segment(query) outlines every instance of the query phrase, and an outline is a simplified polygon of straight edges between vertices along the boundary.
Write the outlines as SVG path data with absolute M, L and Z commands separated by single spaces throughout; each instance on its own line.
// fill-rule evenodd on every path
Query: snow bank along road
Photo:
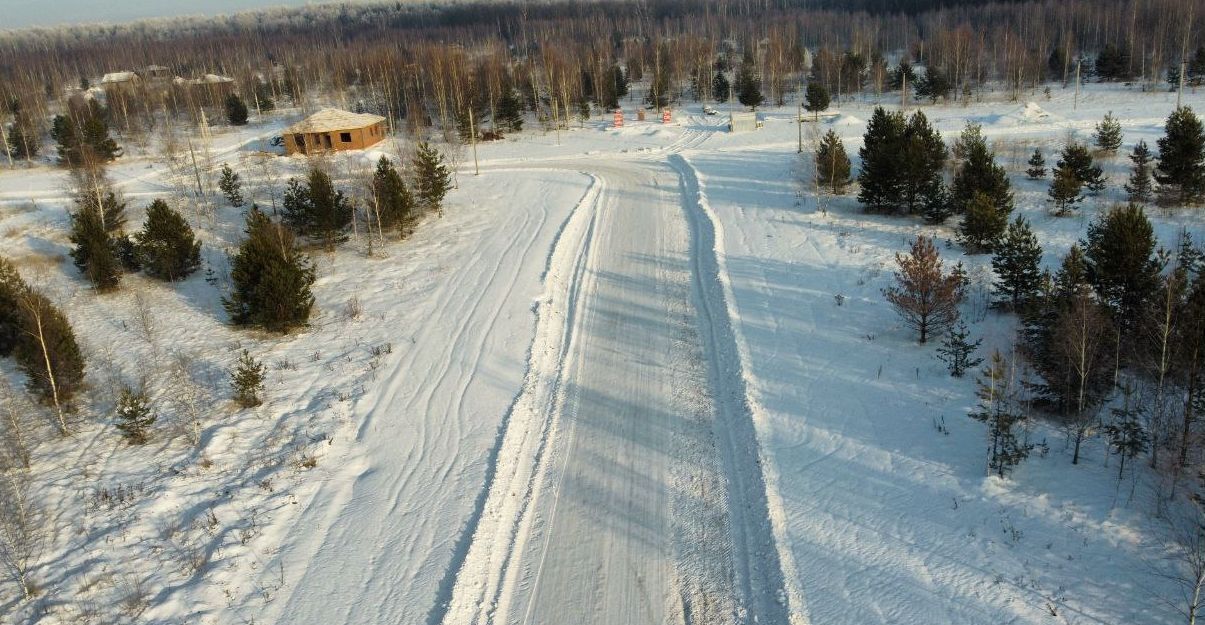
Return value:
M 589 188 L 555 235 L 547 261 L 523 387 L 507 411 L 485 468 L 483 485 L 458 536 L 416 542 L 437 554 L 398 550 L 416 517 L 404 512 L 425 502 L 397 502 L 414 476 L 423 479 L 433 503 L 450 508 L 445 522 L 459 511 L 438 490 L 449 469 L 430 471 L 422 447 L 443 442 L 421 439 L 407 455 L 388 455 L 393 441 L 377 441 L 369 428 L 397 429 L 379 423 L 397 419 L 399 396 L 419 420 L 437 424 L 441 417 L 428 411 L 463 410 L 485 375 L 475 363 L 490 360 L 492 312 L 513 298 L 513 279 L 497 280 L 498 273 L 466 273 L 471 279 L 450 289 L 469 305 L 438 312 L 449 320 L 462 316 L 456 345 L 415 344 L 414 348 L 445 350 L 445 361 L 457 362 L 455 376 L 422 374 L 405 358 L 369 413 L 360 438 L 369 444 L 368 454 L 299 522 L 298 531 L 319 530 L 295 555 L 312 560 L 277 622 L 371 623 L 426 621 L 431 624 L 802 623 L 798 594 L 789 590 L 772 528 L 756 439 L 716 257 L 714 224 L 699 205 L 684 162 L 643 156 L 530 164 L 521 168 L 580 172 L 589 176 Z M 513 264 L 534 262 L 531 240 L 476 260 L 511 276 Z M 412 583 L 428 588 L 426 614 L 414 614 Z M 474 350 L 466 366 L 460 350 Z

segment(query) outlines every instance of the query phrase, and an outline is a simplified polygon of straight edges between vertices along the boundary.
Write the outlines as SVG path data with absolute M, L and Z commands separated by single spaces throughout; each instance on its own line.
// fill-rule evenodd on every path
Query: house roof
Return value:
M 385 121 L 384 117 L 373 114 L 361 114 L 330 108 L 326 108 L 285 129 L 284 133 L 301 133 L 330 132 L 355 128 L 361 128 Z
M 232 83 L 234 79 L 214 74 L 205 74 L 204 76 L 193 79 L 188 79 L 178 76 L 173 79 L 173 83 L 179 85 L 202 85 L 213 84 Z
M 102 78 L 101 83 L 106 84 L 128 82 L 134 80 L 136 77 L 136 73 L 129 71 L 123 71 L 121 72 L 114 72 L 105 74 Z

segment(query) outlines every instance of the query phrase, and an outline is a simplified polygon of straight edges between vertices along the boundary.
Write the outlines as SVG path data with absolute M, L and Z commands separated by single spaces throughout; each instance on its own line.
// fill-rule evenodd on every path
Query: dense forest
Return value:
M 854 2 L 808 1 L 694 3 L 681 0 L 656 0 L 652 2 L 592 2 L 417 4 L 337 4 L 246 13 L 214 19 L 193 18 L 15 31 L 0 35 L 0 99 L 32 118 L 49 118 L 48 104 L 107 73 L 163 64 L 180 76 L 214 73 L 232 77 L 248 100 L 292 99 L 305 110 L 310 86 L 354 98 L 357 107 L 387 116 L 396 127 L 452 126 L 474 107 L 477 120 L 495 118 L 502 94 L 513 88 L 523 94 L 526 106 L 557 122 L 585 109 L 613 107 L 626 90 L 614 80 L 619 67 L 624 80 L 651 82 L 649 105 L 665 105 L 684 98 L 706 101 L 726 93 L 727 77 L 738 66 L 750 66 L 770 102 L 782 104 L 810 74 L 837 97 L 864 91 L 881 92 L 896 87 L 899 62 L 917 63 L 944 80 L 941 97 L 967 97 L 988 82 L 1002 82 L 1016 92 L 1047 80 L 1070 81 L 1079 66 L 1085 78 L 1140 82 L 1145 88 L 1160 88 L 1168 73 L 1176 74 L 1197 46 L 1195 4 L 1187 0 L 972 2 L 858 0 Z M 195 111 L 206 103 L 135 94 L 114 106 L 125 131 L 148 126 L 161 110 Z

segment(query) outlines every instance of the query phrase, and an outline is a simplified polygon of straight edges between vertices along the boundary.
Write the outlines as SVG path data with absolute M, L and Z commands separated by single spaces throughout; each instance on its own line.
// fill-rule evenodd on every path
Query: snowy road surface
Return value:
M 444 623 L 682 623 L 787 622 L 781 575 L 769 529 L 750 420 L 719 357 L 734 351 L 714 326 L 726 312 L 713 288 L 699 288 L 717 276 L 704 274 L 714 265 L 713 237 L 699 230 L 678 172 L 660 160 L 634 159 L 628 162 L 574 163 L 596 177 L 596 195 L 575 215 L 577 236 L 563 238 L 553 257 L 553 279 L 563 296 L 550 299 L 541 317 L 526 390 L 516 405 L 483 516 L 461 570 Z M 711 255 L 712 263 L 699 263 L 699 254 Z

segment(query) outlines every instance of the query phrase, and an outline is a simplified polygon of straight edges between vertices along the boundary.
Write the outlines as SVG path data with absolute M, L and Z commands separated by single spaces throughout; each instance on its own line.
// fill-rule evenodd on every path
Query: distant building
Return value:
M 383 140 L 385 135 L 385 117 L 372 114 L 359 114 L 336 109 L 324 109 L 282 131 L 286 154 L 305 154 L 366 148 Z
M 172 82 L 174 87 L 185 94 L 194 101 L 199 103 L 203 106 L 222 106 L 229 95 L 235 92 L 235 83 L 233 79 L 228 77 L 214 74 L 206 74 L 198 78 L 188 79 L 181 77 L 176 77 Z
M 113 72 L 105 74 L 101 80 L 100 85 L 108 97 L 127 95 L 131 93 L 140 85 L 141 81 L 140 77 L 134 72 L 128 71 L 122 71 L 120 72 Z
M 164 66 L 151 64 L 136 72 L 143 80 L 150 82 L 166 82 L 171 79 L 171 74 L 170 69 Z

